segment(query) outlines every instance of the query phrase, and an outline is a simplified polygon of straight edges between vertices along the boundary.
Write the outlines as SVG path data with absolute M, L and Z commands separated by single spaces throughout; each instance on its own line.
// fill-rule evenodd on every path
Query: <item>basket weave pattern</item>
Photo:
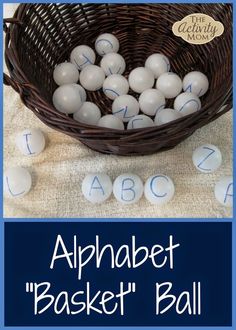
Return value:
M 6 33 L 5 46 L 5 59 L 10 76 L 4 75 L 4 83 L 13 87 L 19 94 L 24 104 L 35 113 L 37 117 L 50 127 L 76 138 L 92 149 L 100 152 L 123 155 L 131 155 L 148 154 L 172 148 L 192 134 L 197 129 L 216 119 L 232 108 L 232 6 L 228 4 L 139 4 L 135 5 L 127 4 L 20 4 L 13 18 L 5 20 L 4 29 Z M 72 118 L 57 111 L 52 104 L 52 95 L 57 86 L 53 80 L 53 70 L 55 65 L 68 59 L 70 53 L 74 47 L 80 44 L 86 44 L 94 48 L 94 43 L 99 34 L 108 32 L 112 33 L 120 40 L 120 54 L 126 59 L 126 78 L 133 68 L 144 65 L 146 58 L 153 53 L 160 52 L 169 57 L 172 71 L 183 77 L 186 73 L 195 70 L 200 70 L 208 76 L 210 84 L 209 90 L 201 99 L 203 107 L 200 111 L 159 127 L 122 131 L 92 126 L 76 122 Z M 187 15 L 201 11 L 224 23 L 225 30 L 223 35 L 204 45 L 192 45 L 173 35 L 172 30 L 173 23 Z M 110 113 L 112 101 L 105 97 L 102 91 L 97 92 L 87 92 L 88 100 L 96 103 L 104 114 Z M 171 106 L 174 100 L 169 100 L 166 106 Z M 96 65 L 101 60 L 97 56 Z

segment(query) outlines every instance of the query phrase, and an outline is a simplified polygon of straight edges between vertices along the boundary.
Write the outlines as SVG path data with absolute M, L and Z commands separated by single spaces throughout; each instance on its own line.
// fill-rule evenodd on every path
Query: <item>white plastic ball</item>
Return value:
M 123 74 L 125 70 L 126 66 L 125 60 L 124 59 L 120 54 L 116 53 L 109 53 L 105 55 L 104 55 L 101 61 L 100 65 L 101 67 L 104 71 L 106 76 L 108 76 L 112 74 Z
M 160 174 L 156 174 L 148 178 L 148 179 L 145 184 L 144 189 L 144 194 L 146 198 L 150 203 L 158 205 L 162 205 L 167 203 L 168 202 L 173 198 L 175 191 L 175 189 L 173 181 L 168 176 Z
M 55 68 L 53 72 L 53 77 L 56 84 L 60 86 L 61 85 L 75 83 L 77 83 L 79 79 L 79 74 L 78 70 L 75 65 L 69 62 L 63 62 L 65 63 L 58 64 Z
M 167 73 L 163 73 L 157 80 L 156 84 L 156 88 L 162 92 L 164 94 L 165 98 L 173 98 L 175 97 L 181 92 L 182 88 L 182 81 L 178 75 L 174 73 L 170 72 L 165 72 Z
M 32 183 L 31 175 L 30 175 L 29 171 L 24 168 L 20 167 L 14 167 L 6 170 L 4 174 L 4 192 L 6 196 L 14 198 L 21 197 L 25 195 L 30 191 Z
M 183 90 L 186 92 L 190 92 L 198 96 L 199 97 L 203 96 L 207 91 L 209 87 L 209 82 L 207 76 L 201 72 L 197 71 L 193 71 L 185 75 L 185 76 L 183 80 Z
M 197 170 L 198 170 L 204 173 L 211 173 L 217 170 L 220 166 L 222 162 L 222 156 L 220 150 L 215 145 L 209 144 L 205 144 L 195 149 L 192 156 L 193 163 Z
M 135 116 L 128 122 L 127 129 L 137 129 L 142 128 L 153 127 L 154 125 L 154 124 L 153 120 L 149 117 L 145 115 L 139 115 Z
M 121 119 L 113 115 L 106 115 L 102 117 L 101 118 L 98 122 L 97 125 L 101 127 L 104 127 L 112 129 L 124 130 L 124 125 Z
M 105 74 L 104 72 L 99 66 L 95 65 L 90 65 L 88 66 L 87 66 L 81 71 L 80 76 L 80 82 L 81 84 L 86 90 L 91 91 L 95 91 L 100 89 L 103 85 L 103 83 L 105 79 Z
M 110 99 L 113 100 L 119 96 L 127 94 L 129 89 L 129 85 L 127 79 L 121 75 L 119 74 L 112 74 L 106 78 L 103 84 L 103 91 L 106 96 Z
M 109 53 L 117 53 L 119 49 L 119 42 L 117 38 L 112 34 L 108 33 L 103 33 L 105 34 L 102 34 L 96 39 L 95 44 L 95 48 L 97 52 L 100 56 L 103 56 Z
M 155 78 L 157 78 L 161 75 L 166 72 L 169 72 L 170 68 L 170 64 L 169 60 L 165 55 L 157 53 L 150 55 L 147 59 L 145 63 L 145 67 L 149 68 L 153 73 Z
M 45 138 L 41 130 L 34 128 L 30 128 L 32 129 L 27 129 L 17 134 L 16 139 L 16 144 L 18 148 L 23 155 L 30 156 L 35 156 L 39 154 L 44 150 L 45 146 Z
M 154 84 L 154 75 L 150 69 L 143 67 L 137 67 L 130 72 L 128 79 L 130 87 L 134 92 L 141 93 L 146 90 L 152 88 Z
M 73 117 L 76 121 L 90 125 L 96 125 L 101 117 L 101 112 L 97 105 L 91 102 L 85 102 L 78 111 L 76 111 L 73 115 Z
M 96 56 L 95 53 L 92 48 L 86 45 L 79 45 L 73 49 L 70 55 L 70 60 L 75 66 L 76 64 L 77 69 L 81 71 L 83 69 L 87 66 L 95 63 Z
M 139 113 L 139 104 L 138 102 L 133 96 L 129 95 L 121 95 L 114 100 L 112 106 L 112 113 L 119 118 L 124 122 L 127 122 L 132 118 Z
M 110 196 L 112 192 L 112 182 L 110 178 L 107 174 L 103 173 L 96 173 L 92 174 L 87 174 L 82 183 L 82 192 L 85 198 L 92 203 L 101 203 L 108 199 Z
M 130 173 L 126 173 L 118 176 L 115 180 L 113 184 L 113 193 L 115 197 L 120 203 L 127 204 L 132 204 L 138 202 L 141 197 L 142 197 L 143 191 L 143 183 L 139 176 Z
M 80 95 L 82 103 L 84 103 L 86 101 L 87 97 L 87 95 L 85 89 L 80 85 L 78 84 L 76 85 Z
M 214 191 L 215 195 L 215 197 L 219 203 L 226 207 L 232 207 L 233 205 L 233 177 L 231 176 L 225 176 L 227 177 L 223 177 L 216 183 Z
M 191 114 L 201 109 L 201 102 L 199 98 L 199 97 L 192 93 L 189 93 L 186 92 L 179 94 L 176 98 L 174 102 L 174 109 L 180 112 L 183 116 Z
M 159 110 L 156 115 L 154 121 L 154 123 L 158 126 L 169 123 L 170 122 L 178 119 L 182 117 L 182 114 L 179 112 L 173 109 L 168 108 L 164 108 L 164 109 Z
M 76 84 L 68 84 L 60 86 L 55 90 L 55 91 L 53 95 L 53 103 L 55 107 L 58 111 L 66 114 L 70 114 L 76 112 L 81 107 L 83 102 L 82 99 L 82 95 L 80 86 Z
M 152 116 L 156 115 L 157 111 L 164 108 L 165 106 L 165 98 L 163 94 L 163 93 L 156 89 L 147 89 L 140 94 L 139 98 L 139 102 L 140 108 L 143 113 L 147 115 Z

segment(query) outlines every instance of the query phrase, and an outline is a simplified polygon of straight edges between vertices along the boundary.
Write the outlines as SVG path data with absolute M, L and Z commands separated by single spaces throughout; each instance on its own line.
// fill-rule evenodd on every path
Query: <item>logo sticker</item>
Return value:
M 215 38 L 223 34 L 224 30 L 224 26 L 220 21 L 216 21 L 210 16 L 205 14 L 199 13 L 196 13 L 186 16 L 180 21 L 175 22 L 172 27 L 172 31 L 176 36 L 180 37 L 187 42 L 193 44 L 203 44 L 207 43 L 211 41 Z

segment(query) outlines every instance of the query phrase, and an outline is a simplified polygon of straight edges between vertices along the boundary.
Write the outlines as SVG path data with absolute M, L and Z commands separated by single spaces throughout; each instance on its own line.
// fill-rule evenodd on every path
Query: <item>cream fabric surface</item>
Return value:
M 11 217 L 37 218 L 52 217 L 121 217 L 125 218 L 132 217 L 150 218 L 181 217 L 198 217 L 219 218 L 232 216 L 232 211 L 222 206 L 214 199 L 214 185 L 221 176 L 232 174 L 232 111 L 221 117 L 216 121 L 200 129 L 174 149 L 169 151 L 148 156 L 130 157 L 123 157 L 100 154 L 89 149 L 77 141 L 63 134 L 46 127 L 30 110 L 23 106 L 17 93 L 9 87 L 4 87 L 4 168 L 15 166 L 23 166 L 31 172 L 33 179 L 33 186 L 29 194 L 21 198 L 4 198 L 4 217 Z M 109 200 L 99 205 L 93 205 L 86 201 L 81 192 L 81 184 L 84 177 L 88 172 L 106 172 L 114 180 L 120 173 L 129 172 L 137 174 L 145 181 L 149 176 L 158 173 L 166 174 L 171 177 L 175 183 L 176 193 L 174 199 L 164 206 L 160 207 L 152 205 L 143 197 L 136 205 L 123 205 L 118 203 L 112 195 Z M 222 152 L 223 160 L 222 167 L 212 174 L 204 174 L 197 171 L 192 163 L 192 153 L 194 149 L 205 143 L 211 143 L 217 145 Z M 47 143 L 45 151 L 38 156 L 31 158 L 21 155 L 15 144 L 15 135 L 25 128 L 40 127 L 46 136 Z M 4 17 L 10 16 L 16 5 L 11 4 L 4 7 Z

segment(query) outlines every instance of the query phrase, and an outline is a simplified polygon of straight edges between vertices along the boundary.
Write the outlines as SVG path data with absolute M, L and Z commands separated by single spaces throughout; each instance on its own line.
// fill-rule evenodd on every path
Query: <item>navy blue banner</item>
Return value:
M 5 326 L 162 326 L 231 326 L 232 311 L 231 298 L 231 223 L 138 223 L 72 223 L 5 223 Z

